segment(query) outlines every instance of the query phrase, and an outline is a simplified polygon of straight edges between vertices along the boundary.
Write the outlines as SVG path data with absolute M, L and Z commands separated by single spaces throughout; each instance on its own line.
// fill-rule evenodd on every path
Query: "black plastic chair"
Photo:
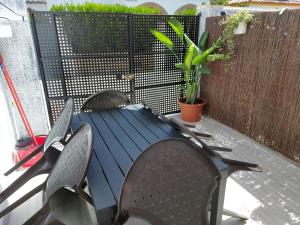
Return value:
M 24 223 L 24 225 L 53 224 L 80 225 L 88 225 L 95 224 L 92 220 L 93 216 L 91 214 L 90 207 L 91 197 L 82 189 L 86 175 L 87 170 L 91 157 L 93 143 L 92 136 L 92 132 L 91 128 L 88 124 L 84 124 L 76 131 L 68 141 L 64 148 L 51 172 L 45 182 L 15 202 L 0 213 L 0 219 L 2 217 L 39 192 L 43 191 L 44 200 L 43 207 L 34 215 L 30 219 Z
M 59 142 L 64 145 L 67 136 L 70 131 L 70 126 L 73 114 L 74 108 L 74 103 L 72 99 L 69 99 L 61 113 L 54 124 L 47 137 L 44 144 L 40 146 L 34 151 L 30 154 L 5 173 L 5 175 L 8 175 L 17 169 L 29 160 L 43 150 L 43 155 L 39 161 L 37 162 L 19 177 L 9 186 L 4 190 L 0 194 L 0 204 L 22 186 L 29 180 L 35 176 L 46 173 L 49 173 L 56 161 L 61 151 L 58 150 L 52 146 L 55 142 Z
M 127 95 L 123 92 L 116 90 L 105 90 L 96 93 L 88 97 L 84 102 L 80 110 L 83 111 L 89 110 L 94 111 L 106 110 L 109 109 L 119 107 L 121 106 L 130 104 L 130 101 Z
M 114 224 L 123 224 L 127 221 L 129 217 L 137 217 L 153 225 L 185 224 L 194 225 L 198 225 L 219 224 L 215 221 L 224 214 L 242 219 L 248 219 L 243 216 L 222 208 L 218 213 L 216 208 L 210 208 L 211 202 L 215 200 L 214 196 L 219 193 L 220 184 L 220 180 L 226 181 L 227 177 L 232 173 L 238 170 L 257 171 L 258 165 L 220 158 L 213 150 L 208 150 L 204 151 L 191 141 L 180 139 L 168 139 L 159 142 L 151 146 L 141 154 L 131 167 L 124 181 L 120 197 L 118 215 Z M 224 196 L 220 196 L 219 202 L 214 206 L 223 205 Z M 208 218 L 209 210 L 211 212 L 210 223 Z
M 199 147 L 190 141 L 181 139 L 168 139 L 159 142 L 151 146 L 141 154 L 130 169 L 126 177 L 122 188 L 119 205 L 119 212 L 116 220 L 116 224 L 124 224 L 129 217 L 137 217 L 142 219 L 153 225 L 160 225 L 179 224 L 186 225 L 208 225 L 208 208 L 210 203 L 210 199 L 217 186 L 217 181 L 221 176 L 215 163 L 205 152 L 199 151 Z

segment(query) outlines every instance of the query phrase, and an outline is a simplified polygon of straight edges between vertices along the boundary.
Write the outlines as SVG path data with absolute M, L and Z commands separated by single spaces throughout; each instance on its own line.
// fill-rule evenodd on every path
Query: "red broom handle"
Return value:
M 5 64 L 1 54 L 0 55 L 0 67 L 1 67 L 5 78 L 12 95 L 15 102 L 18 110 L 20 114 L 21 118 L 29 136 L 33 139 L 35 145 L 38 145 L 37 141 L 34 135 L 30 125 L 23 108 L 21 103 L 17 95 L 15 88 L 11 79 L 8 71 Z

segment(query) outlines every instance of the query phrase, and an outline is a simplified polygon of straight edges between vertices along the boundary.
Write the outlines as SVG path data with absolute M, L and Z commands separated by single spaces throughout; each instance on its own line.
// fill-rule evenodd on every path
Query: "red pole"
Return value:
M 13 97 L 16 105 L 19 112 L 24 125 L 29 135 L 33 140 L 35 145 L 38 145 L 37 141 L 34 135 L 30 125 L 23 108 L 19 99 L 16 92 L 15 88 L 11 79 L 9 75 L 9 73 L 7 69 L 1 54 L 0 55 L 0 66 L 2 70 L 7 83 Z

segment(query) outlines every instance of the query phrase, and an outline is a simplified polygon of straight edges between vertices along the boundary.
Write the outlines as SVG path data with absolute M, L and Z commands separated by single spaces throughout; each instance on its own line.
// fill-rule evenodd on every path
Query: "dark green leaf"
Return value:
M 182 63 L 176 63 L 175 66 L 176 68 L 185 70 L 186 68 L 184 64 Z
M 193 65 L 200 65 L 206 62 L 206 56 L 203 52 L 202 54 L 194 58 L 192 62 Z
M 150 32 L 161 42 L 167 46 L 165 47 L 169 47 L 167 48 L 172 49 L 174 46 L 173 42 L 164 34 L 159 31 L 154 29 L 150 29 Z
M 182 41 L 183 39 L 183 27 L 181 23 L 176 19 L 173 17 L 172 17 L 167 21 L 168 23 L 176 33 L 179 37 Z
M 204 67 L 199 67 L 198 69 L 198 73 L 199 72 L 202 74 L 210 74 L 211 73 L 210 69 L 206 66 L 202 66 Z
M 203 51 L 204 51 L 205 47 L 206 46 L 209 34 L 206 30 L 205 32 L 203 32 L 199 40 L 199 41 L 198 45 L 200 50 Z
M 200 51 L 198 47 L 194 44 L 192 40 L 190 40 L 190 39 L 185 33 L 184 36 L 185 40 L 189 47 L 192 45 L 194 45 L 194 51 L 193 49 L 194 56 L 196 56 L 200 54 Z
M 192 45 L 191 45 L 187 51 L 184 59 L 184 65 L 186 68 L 186 69 L 190 70 L 192 65 L 192 61 L 194 48 L 196 46 Z

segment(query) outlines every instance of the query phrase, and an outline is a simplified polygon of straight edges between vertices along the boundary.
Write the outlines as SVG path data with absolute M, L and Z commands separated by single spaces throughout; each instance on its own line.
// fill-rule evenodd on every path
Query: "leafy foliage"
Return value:
M 226 18 L 222 20 L 221 20 L 220 24 L 223 25 L 225 25 L 225 27 L 223 31 L 223 37 L 227 47 L 229 57 L 231 57 L 234 55 L 235 45 L 234 37 L 235 37 L 234 31 L 238 26 L 240 22 L 244 22 L 248 23 L 253 21 L 254 19 L 254 14 L 252 14 L 248 12 L 243 10 L 230 16 L 226 16 Z
M 213 43 L 211 47 L 205 50 L 208 38 L 208 32 L 204 32 L 201 36 L 199 41 L 198 46 L 183 32 L 182 25 L 176 18 L 171 18 L 167 21 L 170 26 L 175 32 L 182 42 L 182 44 L 187 50 L 182 60 L 180 60 L 178 55 L 174 52 L 174 45 L 171 39 L 164 34 L 157 30 L 151 29 L 150 32 L 162 43 L 174 54 L 178 62 L 175 65 L 175 67 L 183 71 L 184 75 L 184 81 L 186 82 L 185 93 L 185 100 L 187 104 L 193 104 L 197 103 L 198 97 L 197 99 L 200 86 L 200 82 L 202 75 L 208 74 L 211 72 L 207 66 L 207 62 L 212 62 L 218 60 L 223 60 L 227 59 L 226 54 L 215 54 L 216 51 L 221 48 L 223 41 L 222 37 L 220 37 Z
M 50 10 L 52 11 L 59 12 L 67 11 L 72 12 L 97 12 L 118 13 L 124 13 L 143 14 L 159 14 L 161 13 L 159 9 L 158 8 L 146 7 L 145 6 L 129 7 L 125 6 L 116 4 L 112 5 L 108 4 L 101 4 L 90 2 L 86 2 L 82 4 L 67 3 L 65 6 L 64 4 L 52 5 L 52 6 Z
M 229 0 L 211 0 L 210 3 L 212 5 L 222 5 L 226 6 L 229 5 Z
M 150 32 L 158 39 L 168 48 L 171 50 L 173 49 L 174 45 L 172 41 L 164 34 L 154 29 L 150 29 Z
M 193 8 L 191 8 L 180 11 L 182 12 L 177 13 L 177 15 L 181 15 L 196 16 L 197 14 L 197 8 L 195 7 Z

